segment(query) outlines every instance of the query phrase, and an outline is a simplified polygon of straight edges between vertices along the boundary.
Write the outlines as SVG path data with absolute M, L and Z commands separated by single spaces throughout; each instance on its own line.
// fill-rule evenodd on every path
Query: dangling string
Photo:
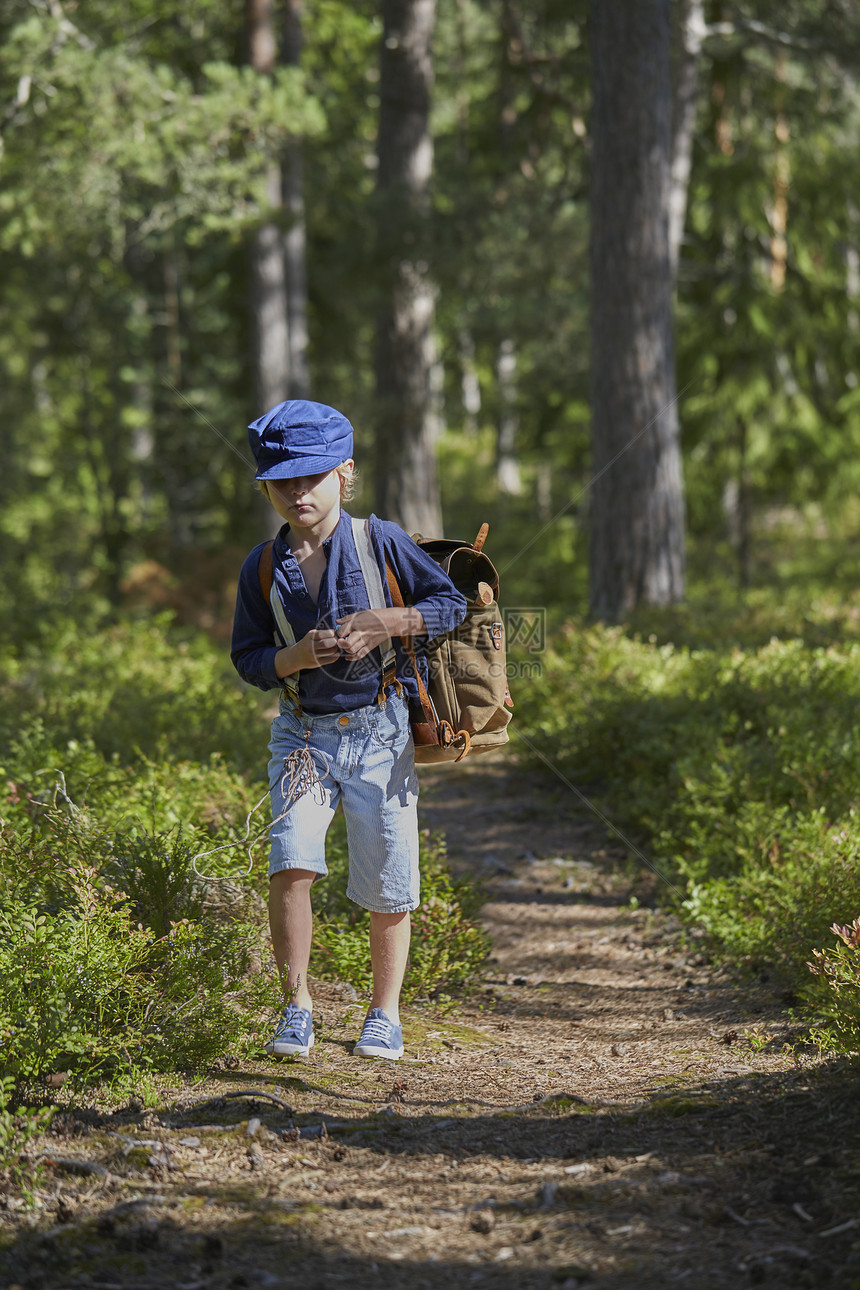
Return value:
M 276 825 L 285 818 L 293 804 L 298 798 L 308 792 L 313 793 L 321 806 L 326 798 L 322 783 L 331 771 L 331 762 L 329 757 L 319 749 L 311 749 L 309 745 L 310 729 L 305 730 L 305 747 L 296 749 L 285 757 L 279 785 L 279 789 L 284 805 L 278 816 L 264 826 L 254 837 L 250 837 L 252 816 L 269 800 L 269 792 L 263 795 L 246 816 L 244 838 L 196 854 L 192 860 L 193 873 L 203 881 L 227 881 L 248 876 L 252 872 L 254 863 L 251 849 Z M 201 873 L 197 866 L 197 861 L 226 850 L 235 850 L 244 847 L 248 856 L 248 865 L 242 872 L 232 875 L 208 875 Z M 315 757 L 322 764 L 323 768 L 321 775 Z
M 283 819 L 287 810 L 298 797 L 310 791 L 317 796 L 318 802 L 321 806 L 325 799 L 324 791 L 321 787 L 323 780 L 329 773 L 331 768 L 329 758 L 319 750 L 311 750 L 308 744 L 309 731 L 307 731 L 305 748 L 293 750 L 285 759 L 280 785 L 280 790 L 286 804 L 276 823 Z M 325 764 L 323 775 L 319 774 L 314 758 L 316 754 Z

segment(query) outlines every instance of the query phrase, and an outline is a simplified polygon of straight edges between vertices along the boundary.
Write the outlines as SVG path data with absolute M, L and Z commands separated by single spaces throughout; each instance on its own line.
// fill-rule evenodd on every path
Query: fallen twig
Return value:
M 567 1092 L 556 1092 L 547 1095 L 540 1099 L 523 1105 L 504 1108 L 503 1112 L 496 1112 L 496 1114 L 509 1114 L 513 1112 L 524 1112 L 559 1103 L 568 1102 L 587 1107 L 593 1105 L 585 1099 L 575 1094 Z
M 857 1219 L 852 1219 L 838 1225 L 818 1233 L 818 1237 L 829 1237 L 833 1235 L 840 1234 L 857 1226 Z
M 42 1154 L 41 1159 L 45 1164 L 83 1175 L 94 1175 L 106 1179 L 111 1177 L 109 1170 L 104 1166 L 95 1162 L 75 1158 L 56 1156 L 48 1154 Z
M 212 1106 L 223 1100 L 240 1098 L 249 1099 L 261 1099 L 270 1101 L 291 1115 L 295 1114 L 293 1108 L 281 1098 L 267 1091 L 250 1089 L 251 1090 L 233 1090 L 222 1093 L 218 1097 L 209 1099 L 205 1102 L 198 1104 L 193 1109 L 198 1110 L 205 1106 Z

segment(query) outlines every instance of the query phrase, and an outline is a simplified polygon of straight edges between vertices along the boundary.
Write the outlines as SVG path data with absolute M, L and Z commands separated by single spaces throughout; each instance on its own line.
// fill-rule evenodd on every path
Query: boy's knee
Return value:
M 369 915 L 371 923 L 375 925 L 383 928 L 397 925 L 405 920 L 410 922 L 411 916 L 411 911 L 407 910 L 386 911 L 370 910 Z
M 286 888 L 291 888 L 303 885 L 312 886 L 314 882 L 320 875 L 316 871 L 293 868 L 279 869 L 270 875 L 270 886 Z

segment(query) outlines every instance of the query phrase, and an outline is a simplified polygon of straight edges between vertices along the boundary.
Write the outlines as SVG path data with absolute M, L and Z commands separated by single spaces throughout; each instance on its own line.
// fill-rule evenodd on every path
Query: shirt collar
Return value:
M 339 519 L 334 531 L 323 541 L 322 548 L 328 560 L 330 556 L 332 545 L 336 537 L 340 542 L 344 530 L 344 526 L 351 527 L 352 519 L 342 508 Z M 286 521 L 279 531 L 277 537 L 284 558 L 296 560 L 289 546 L 288 537 L 290 526 Z

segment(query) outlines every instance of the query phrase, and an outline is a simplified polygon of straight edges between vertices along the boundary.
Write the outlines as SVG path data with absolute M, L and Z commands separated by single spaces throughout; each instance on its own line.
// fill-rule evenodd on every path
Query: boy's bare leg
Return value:
M 370 912 L 370 946 L 373 981 L 372 1008 L 380 1008 L 392 1022 L 399 1023 L 399 998 L 407 963 L 411 934 L 411 916 L 409 912 L 391 913 Z
M 284 1004 L 293 1003 L 300 1008 L 312 1009 L 312 1002 L 307 983 L 313 924 L 313 918 L 310 893 L 316 874 L 310 871 L 293 869 L 277 871 L 270 879 L 269 896 L 269 918 L 274 954 L 280 978 L 284 987 Z

